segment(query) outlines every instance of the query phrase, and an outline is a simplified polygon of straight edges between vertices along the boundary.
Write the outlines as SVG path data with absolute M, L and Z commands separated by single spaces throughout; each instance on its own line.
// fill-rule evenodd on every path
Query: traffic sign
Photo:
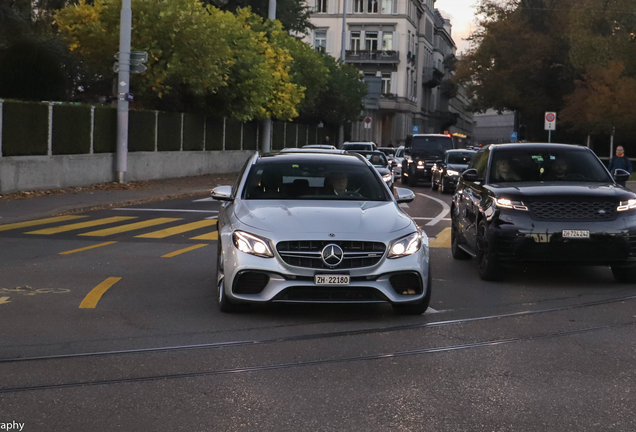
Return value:
M 130 54 L 130 73 L 136 74 L 144 72 L 147 70 L 147 66 L 143 65 L 148 61 L 148 53 L 144 52 L 132 51 Z M 119 61 L 116 61 L 113 68 L 115 73 L 119 73 Z M 114 56 L 116 60 L 120 60 L 120 53 L 118 53 Z
M 556 130 L 556 112 L 547 112 L 545 113 L 545 117 L 544 130 L 552 131 L 550 130 Z
M 130 73 L 141 73 L 146 71 L 147 70 L 147 66 L 143 64 L 131 64 L 130 67 Z M 119 71 L 119 62 L 115 62 L 113 69 L 117 74 Z
M 364 127 L 368 129 L 371 128 L 371 123 L 372 119 L 370 117 L 366 117 L 364 120 Z
M 412 131 L 413 134 L 418 134 L 419 132 L 419 127 L 417 126 L 413 126 Z
M 517 142 L 518 139 L 517 132 L 511 132 L 510 139 L 511 142 Z

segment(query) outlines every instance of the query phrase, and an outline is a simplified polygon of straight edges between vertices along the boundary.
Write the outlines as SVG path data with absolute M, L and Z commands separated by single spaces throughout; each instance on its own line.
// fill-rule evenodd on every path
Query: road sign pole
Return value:
M 271 151 L 271 137 L 272 125 L 273 123 L 271 117 L 263 119 L 262 126 L 263 124 L 263 134 L 261 144 L 261 152 L 266 153 Z M 277 0 L 269 0 L 268 19 L 272 20 L 276 19 L 277 4 Z
M 125 96 L 129 93 L 130 69 L 131 35 L 132 17 L 131 0 L 123 0 L 120 19 L 119 71 L 118 73 L 117 116 L 117 179 L 119 183 L 125 183 L 125 174 L 127 170 L 129 103 Z
M 549 132 L 548 143 L 551 143 L 551 130 L 547 131 Z

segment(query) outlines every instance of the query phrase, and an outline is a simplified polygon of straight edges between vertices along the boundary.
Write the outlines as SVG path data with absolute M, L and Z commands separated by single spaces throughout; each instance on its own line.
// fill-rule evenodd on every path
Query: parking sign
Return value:
M 517 135 L 517 132 L 511 132 L 510 139 L 510 141 L 514 143 L 515 141 L 516 143 L 518 139 Z
M 556 112 L 547 112 L 545 113 L 545 117 L 544 130 L 552 131 L 550 130 L 556 130 Z
M 412 134 L 418 134 L 419 132 L 419 127 L 417 126 L 413 126 L 412 129 Z

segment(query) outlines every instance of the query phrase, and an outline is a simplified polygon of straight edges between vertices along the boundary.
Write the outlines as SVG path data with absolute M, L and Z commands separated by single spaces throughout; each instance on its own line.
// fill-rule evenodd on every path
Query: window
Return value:
M 393 0 L 382 0 L 382 9 L 381 13 L 384 14 L 390 14 L 392 13 L 393 5 Z
M 356 53 L 360 52 L 361 48 L 361 35 L 360 31 L 352 31 L 351 34 L 351 43 L 350 50 Z
M 357 13 L 362 13 L 365 11 L 364 4 L 367 1 L 365 0 L 354 0 L 354 12 Z
M 392 51 L 393 49 L 393 33 L 391 32 L 384 32 L 383 35 L 382 46 L 382 50 L 385 51 Z
M 327 11 L 327 1 L 329 0 L 317 0 L 316 4 L 317 4 L 316 12 L 321 13 L 326 13 Z
M 382 82 L 381 93 L 384 94 L 390 94 L 391 92 L 391 73 L 389 72 L 383 72 L 381 76 L 382 78 Z
M 378 32 L 376 31 L 367 31 L 365 34 L 365 41 L 366 49 L 369 51 L 377 51 L 378 49 Z
M 379 0 L 368 0 L 368 5 L 367 12 L 370 13 L 378 13 L 379 11 Z
M 315 36 L 315 48 L 318 52 L 320 50 L 324 51 L 326 50 L 327 42 L 327 32 L 323 30 L 321 31 L 316 31 Z

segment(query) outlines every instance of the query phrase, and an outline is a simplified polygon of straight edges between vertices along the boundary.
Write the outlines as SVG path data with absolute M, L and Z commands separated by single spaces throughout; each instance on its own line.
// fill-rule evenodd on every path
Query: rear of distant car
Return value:
M 371 142 L 345 142 L 342 146 L 343 151 L 344 150 L 352 150 L 373 151 L 377 150 L 377 147 L 375 143 Z

